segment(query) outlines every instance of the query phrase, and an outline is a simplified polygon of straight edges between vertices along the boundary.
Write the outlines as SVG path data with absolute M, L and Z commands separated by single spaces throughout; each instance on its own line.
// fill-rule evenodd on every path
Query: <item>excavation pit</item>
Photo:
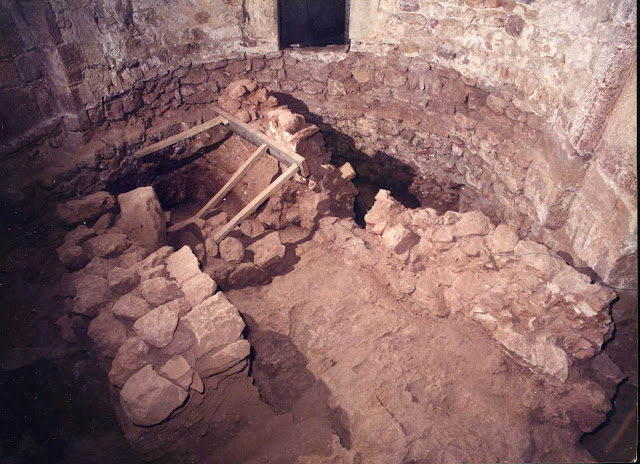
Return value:
M 14 41 L 0 43 L 1 99 L 13 113 L 2 110 L 2 210 L 9 218 L 0 271 L 7 335 L 2 344 L 2 382 L 10 384 L 8 421 L 24 413 L 31 418 L 14 431 L 3 421 L 2 449 L 10 461 L 86 461 L 107 443 L 116 462 L 437 462 L 566 462 L 625 459 L 634 440 L 637 347 L 634 150 L 635 74 L 627 34 L 636 28 L 629 2 L 599 8 L 566 6 L 575 22 L 556 23 L 553 5 L 477 2 L 442 7 L 409 1 L 381 3 L 377 10 L 353 0 L 345 8 L 345 30 L 330 41 L 348 45 L 279 50 L 304 40 L 276 34 L 279 11 L 269 2 L 225 5 L 218 16 L 202 3 L 177 1 L 172 10 L 115 2 L 71 8 L 52 2 L 2 7 L 0 17 Z M 231 128 L 228 121 L 156 150 L 152 147 L 219 117 L 218 109 L 304 158 L 309 170 L 297 169 L 234 225 L 233 218 L 292 167 L 268 149 L 212 209 L 199 214 L 261 146 Z M 556 38 L 560 28 L 584 46 L 580 60 Z M 524 49 L 532 66 L 507 57 Z

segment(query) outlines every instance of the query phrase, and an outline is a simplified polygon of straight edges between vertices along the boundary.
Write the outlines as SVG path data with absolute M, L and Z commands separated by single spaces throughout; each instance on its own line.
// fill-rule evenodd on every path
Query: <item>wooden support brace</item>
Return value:
M 292 164 L 272 183 L 267 187 L 253 200 L 244 208 L 228 223 L 215 234 L 214 239 L 218 244 L 221 241 L 238 225 L 251 214 L 281 186 L 292 177 L 301 168 L 296 164 Z
M 212 128 L 220 124 L 228 124 L 228 120 L 223 117 L 219 116 L 202 124 L 192 127 L 192 128 L 175 135 L 137 151 L 134 155 L 135 158 L 141 158 L 162 149 Z
M 250 142 L 257 146 L 264 144 L 269 146 L 270 155 L 288 164 L 296 164 L 300 169 L 301 174 L 305 177 L 309 176 L 309 172 L 306 159 L 294 151 L 276 141 L 259 131 L 249 126 L 231 115 L 216 107 L 212 109 L 221 117 L 227 120 L 229 129 L 236 133 Z
M 219 201 L 229 193 L 255 163 L 260 159 L 263 154 L 267 152 L 268 148 L 267 144 L 263 144 L 246 160 L 217 194 L 194 216 L 201 218 L 209 211 L 215 207 Z

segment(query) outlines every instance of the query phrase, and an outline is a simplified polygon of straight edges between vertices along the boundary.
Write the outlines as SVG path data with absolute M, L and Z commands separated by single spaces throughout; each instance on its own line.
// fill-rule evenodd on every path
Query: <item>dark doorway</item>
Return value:
M 293 46 L 324 46 L 345 43 L 346 0 L 327 0 L 323 1 L 313 0 L 279 0 L 280 44 L 281 48 L 287 48 Z

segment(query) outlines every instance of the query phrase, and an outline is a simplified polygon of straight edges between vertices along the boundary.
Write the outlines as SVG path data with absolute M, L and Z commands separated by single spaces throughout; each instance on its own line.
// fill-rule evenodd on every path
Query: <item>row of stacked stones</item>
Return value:
M 402 292 L 409 296 L 416 306 L 438 317 L 462 317 L 476 321 L 504 348 L 523 364 L 541 371 L 565 382 L 574 362 L 587 362 L 600 353 L 603 343 L 611 337 L 614 328 L 610 315 L 609 305 L 616 297 L 615 293 L 575 270 L 544 245 L 529 240 L 520 240 L 516 229 L 503 223 L 495 227 L 485 215 L 477 211 L 460 213 L 450 211 L 440 216 L 431 208 L 408 210 L 390 196 L 388 191 L 382 190 L 377 194 L 375 204 L 365 217 L 367 231 L 371 232 L 383 249 L 387 249 L 391 258 L 399 263 Z
M 110 363 L 109 376 L 112 385 L 119 390 L 119 401 L 129 421 L 136 426 L 153 426 L 166 420 L 177 410 L 206 393 L 207 386 L 214 389 L 221 380 L 246 369 L 250 350 L 249 342 L 243 338 L 244 323 L 238 311 L 217 288 L 216 282 L 200 270 L 198 259 L 187 245 L 176 251 L 165 245 L 166 227 L 165 218 L 152 187 L 142 187 L 114 198 L 107 193 L 101 192 L 60 205 L 58 215 L 68 224 L 89 223 L 92 227 L 81 224 L 67 234 L 63 245 L 57 249 L 61 262 L 72 272 L 63 278 L 67 294 L 74 296 L 68 299 L 68 313 L 57 322 L 70 337 L 80 318 L 91 318 L 87 333 L 102 356 Z

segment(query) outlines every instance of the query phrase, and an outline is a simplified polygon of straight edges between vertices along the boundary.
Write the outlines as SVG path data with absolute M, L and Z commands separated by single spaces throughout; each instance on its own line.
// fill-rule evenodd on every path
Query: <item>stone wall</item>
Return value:
M 424 2 L 410 1 L 350 2 L 349 36 L 352 42 L 351 52 L 306 50 L 277 52 L 275 3 L 257 2 L 183 5 L 181 1 L 152 8 L 148 2 L 88 2 L 81 5 L 67 0 L 51 0 L 52 9 L 42 8 L 54 40 L 45 50 L 52 57 L 45 82 L 57 82 L 47 102 L 57 101 L 57 113 L 88 138 L 110 142 L 84 146 L 97 172 L 115 171 L 146 138 L 157 139 L 171 132 L 157 122 L 179 119 L 190 125 L 199 118 L 183 116 L 187 109 L 206 108 L 233 79 L 249 77 L 275 91 L 290 94 L 289 104 L 322 129 L 335 154 L 360 152 L 390 166 L 407 170 L 414 179 L 411 189 L 424 199 L 438 189 L 463 187 L 463 210 L 479 209 L 497 221 L 518 227 L 522 237 L 536 238 L 594 268 L 603 280 L 617 286 L 633 282 L 637 240 L 633 128 L 625 126 L 628 143 L 620 148 L 619 125 L 637 114 L 629 103 L 635 80 L 627 77 L 635 57 L 635 4 L 626 1 L 580 5 L 558 0 L 552 4 L 508 1 Z M 19 43 L 3 42 L 2 72 L 11 73 L 24 50 Z M 4 22 L 23 32 L 43 29 L 35 24 L 22 24 L 16 8 L 4 9 Z M 600 192 L 605 185 L 610 202 L 596 201 L 589 191 Z M 20 124 L 10 136 L 17 137 L 29 124 Z M 19 83 L 2 94 L 12 99 Z M 28 172 L 29 163 L 15 163 Z M 22 102 L 37 101 L 27 95 Z

